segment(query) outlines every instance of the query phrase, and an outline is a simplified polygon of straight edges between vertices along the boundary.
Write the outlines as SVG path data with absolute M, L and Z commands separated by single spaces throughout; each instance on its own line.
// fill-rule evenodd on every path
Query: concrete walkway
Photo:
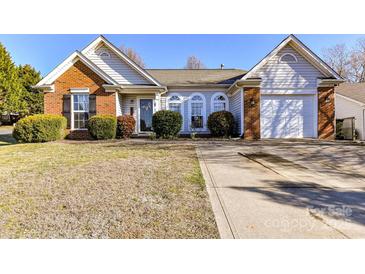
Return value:
M 304 161 L 303 155 L 307 147 L 303 146 L 300 154 L 290 148 L 253 146 L 241 144 L 236 145 L 228 144 L 199 144 L 197 148 L 198 155 L 220 234 L 222 238 L 365 238 L 365 179 L 360 176 L 351 176 L 343 175 L 340 179 L 338 169 L 333 175 L 321 161 Z M 300 163 L 296 163 L 295 155 Z

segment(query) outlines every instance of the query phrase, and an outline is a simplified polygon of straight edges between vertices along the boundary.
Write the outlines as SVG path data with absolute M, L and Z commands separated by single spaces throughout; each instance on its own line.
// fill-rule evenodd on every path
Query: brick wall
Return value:
M 116 108 L 115 93 L 106 92 L 102 86 L 106 82 L 80 61 L 78 61 L 65 72 L 54 82 L 55 88 L 55 92 L 51 93 L 45 93 L 44 100 L 44 113 L 51 114 L 62 114 L 63 108 L 63 94 L 70 94 L 70 88 L 89 88 L 90 94 L 96 94 L 96 108 L 97 114 L 109 114 L 116 115 Z
M 334 87 L 319 87 L 318 90 L 318 138 L 321 139 L 333 140 L 335 137 L 335 106 L 334 102 L 335 96 L 334 91 Z
M 260 88 L 256 87 L 250 87 L 248 88 L 244 88 L 244 139 L 251 140 L 260 139 Z M 252 100 L 254 103 L 254 105 L 251 104 Z

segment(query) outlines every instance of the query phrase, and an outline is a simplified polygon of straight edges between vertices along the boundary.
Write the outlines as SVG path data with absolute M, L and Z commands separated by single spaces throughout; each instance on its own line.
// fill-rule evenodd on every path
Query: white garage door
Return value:
M 314 95 L 261 95 L 261 138 L 292 138 L 315 137 L 315 116 L 316 114 L 314 101 L 315 97 Z

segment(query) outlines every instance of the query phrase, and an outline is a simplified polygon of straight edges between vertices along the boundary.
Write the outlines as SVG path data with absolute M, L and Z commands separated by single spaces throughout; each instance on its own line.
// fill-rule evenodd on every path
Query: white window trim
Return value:
M 71 117 L 71 130 L 87 130 L 87 128 L 75 128 L 74 125 L 74 96 L 72 95 L 78 94 L 76 95 L 82 94 L 89 95 L 89 89 L 87 88 L 72 88 L 71 90 L 70 88 L 71 96 L 71 111 L 70 115 Z
M 223 92 L 216 92 L 216 94 L 215 92 L 211 98 L 211 108 L 210 112 L 213 113 L 214 111 L 214 104 L 215 100 L 214 99 L 218 96 L 223 96 L 225 99 L 225 110 L 228 111 L 229 111 L 229 101 L 227 95 Z
M 172 93 L 168 95 L 166 99 L 166 109 L 169 110 L 170 110 L 169 104 L 170 102 L 170 98 L 174 96 L 176 96 L 181 100 L 179 101 L 172 101 L 172 103 L 180 103 L 180 113 L 182 117 L 182 124 L 181 131 L 183 131 L 185 122 L 184 111 L 184 100 L 183 96 L 182 96 L 178 93 Z
M 191 105 L 193 101 L 192 100 L 193 97 L 197 95 L 201 97 L 202 98 L 203 106 L 202 115 L 203 113 L 203 128 L 197 129 L 194 130 L 197 131 L 206 131 L 207 129 L 207 125 L 206 106 L 206 100 L 205 96 L 202 93 L 196 92 L 194 93 L 193 93 L 189 96 L 188 113 L 188 131 L 192 131 L 191 126 L 191 119 L 192 109 Z
M 279 63 L 296 63 L 298 62 L 297 58 L 294 54 L 290 53 L 284 53 L 279 59 Z M 287 55 L 289 55 L 293 57 L 295 61 L 288 61 L 290 62 L 286 61 L 282 61 L 282 58 L 286 56 Z
M 148 131 L 141 131 L 140 128 L 140 100 L 143 99 L 148 99 L 152 100 L 152 109 L 153 107 L 152 113 L 154 114 L 156 111 L 156 99 L 152 97 L 149 97 L 139 96 L 136 98 L 137 100 L 137 133 L 151 133 Z
M 72 93 L 88 93 L 89 95 L 89 88 L 71 88 L 70 91 Z

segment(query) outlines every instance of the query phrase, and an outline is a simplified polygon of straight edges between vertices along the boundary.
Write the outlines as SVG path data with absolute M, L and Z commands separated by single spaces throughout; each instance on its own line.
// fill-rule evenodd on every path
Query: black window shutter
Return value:
M 66 117 L 67 121 L 67 128 L 70 128 L 71 126 L 71 95 L 63 95 L 63 116 Z
M 96 95 L 94 94 L 90 95 L 89 96 L 89 117 L 93 117 L 91 116 L 96 115 Z

